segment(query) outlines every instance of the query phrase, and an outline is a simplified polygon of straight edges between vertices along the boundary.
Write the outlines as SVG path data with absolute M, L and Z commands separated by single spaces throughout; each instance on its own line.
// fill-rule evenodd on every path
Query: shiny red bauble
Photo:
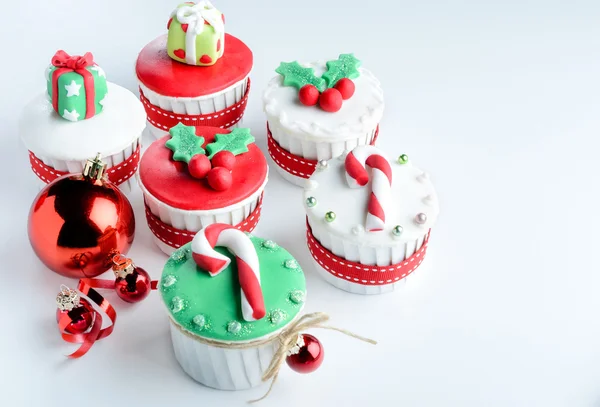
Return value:
M 335 84 L 334 88 L 338 90 L 342 96 L 343 100 L 346 100 L 352 97 L 355 91 L 355 85 L 353 81 L 351 79 L 347 78 L 342 78 Z
M 342 106 L 343 99 L 340 91 L 334 88 L 329 88 L 324 91 L 321 95 L 319 99 L 319 104 L 321 108 L 325 111 L 330 112 L 336 112 L 340 110 Z
M 94 312 L 90 303 L 86 300 L 82 298 L 80 301 L 80 305 L 70 311 L 62 311 L 59 309 L 56 310 L 56 318 L 58 323 L 64 314 L 68 314 L 68 315 L 72 322 L 65 327 L 65 332 L 72 334 L 80 334 L 84 333 L 89 329 L 93 322 L 94 316 Z
M 212 169 L 211 169 L 207 176 L 208 183 L 211 188 L 217 191 L 224 191 L 230 188 L 232 184 L 232 176 L 231 171 L 226 168 L 222 167 L 217 167 Z
M 190 160 L 188 164 L 188 171 L 192 177 L 198 179 L 202 179 L 206 177 L 208 173 L 211 169 L 211 163 L 207 156 L 203 154 L 195 154 Z
M 135 222 L 133 210 L 128 200 L 115 184 L 103 179 L 93 179 L 80 174 L 61 177 L 44 187 L 35 199 L 31 207 L 28 220 L 28 233 L 30 242 L 35 253 L 48 268 L 55 272 L 68 277 L 76 278 L 95 277 L 110 268 L 110 254 L 116 251 L 126 253 L 134 240 Z
M 304 344 L 298 353 L 287 356 L 286 361 L 289 367 L 293 370 L 299 373 L 309 373 L 315 371 L 322 363 L 324 356 L 324 350 L 319 340 L 315 337 L 309 334 L 302 334 Z
M 301 87 L 299 91 L 299 99 L 302 104 L 306 106 L 312 106 L 316 105 L 319 100 L 320 94 L 319 90 L 313 85 L 308 84 Z
M 232 152 L 225 150 L 216 153 L 213 157 L 211 161 L 213 167 L 223 167 L 231 171 L 235 167 L 236 157 Z
M 123 300 L 130 303 L 135 303 L 140 301 L 147 297 L 151 290 L 151 276 L 143 269 L 134 265 L 133 272 L 132 272 L 124 277 L 125 278 L 118 277 L 115 282 L 115 290 L 118 296 Z

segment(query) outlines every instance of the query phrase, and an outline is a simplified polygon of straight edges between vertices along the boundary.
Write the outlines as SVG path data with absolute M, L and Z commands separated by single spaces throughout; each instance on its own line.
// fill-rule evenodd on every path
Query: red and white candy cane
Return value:
M 260 270 L 258 256 L 251 240 L 246 234 L 230 225 L 222 224 L 211 224 L 198 232 L 193 239 L 191 245 L 193 259 L 197 265 L 208 271 L 211 276 L 215 276 L 229 266 L 231 259 L 215 250 L 217 246 L 225 247 L 236 257 L 238 276 L 241 288 L 241 302 L 243 318 L 247 321 L 259 320 L 267 315 L 260 280 Z
M 365 186 L 369 180 L 369 175 L 367 171 L 367 167 L 372 168 L 371 177 L 371 192 L 369 197 L 365 229 L 370 232 L 379 231 L 383 230 L 385 223 L 385 213 L 389 210 L 391 203 L 392 170 L 389 162 L 383 155 L 380 149 L 369 145 L 362 145 L 353 149 L 347 156 L 345 162 L 346 177 L 348 184 L 351 188 L 356 188 Z

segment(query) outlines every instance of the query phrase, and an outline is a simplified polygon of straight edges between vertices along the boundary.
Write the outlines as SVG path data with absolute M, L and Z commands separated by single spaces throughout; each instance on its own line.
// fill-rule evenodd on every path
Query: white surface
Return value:
M 443 211 L 434 231 L 427 258 L 405 290 L 380 296 L 360 297 L 333 288 L 315 274 L 304 241 L 304 216 L 300 189 L 272 175 L 265 197 L 265 216 L 256 231 L 286 247 L 306 268 L 308 296 L 306 311 L 327 311 L 333 324 L 380 340 L 375 347 L 331 331 L 311 331 L 323 341 L 327 353 L 321 369 L 310 375 L 298 375 L 284 368 L 272 395 L 258 406 L 434 406 L 519 406 L 600 406 L 600 322 L 600 266 L 597 258 L 600 198 L 598 157 L 600 125 L 600 4 L 592 0 L 477 1 L 473 0 L 397 1 L 306 0 L 301 2 L 262 1 L 259 8 L 255 2 L 221 0 L 216 6 L 225 12 L 229 31 L 245 40 L 255 53 L 253 87 L 245 120 L 266 152 L 265 125 L 260 94 L 280 60 L 308 60 L 348 51 L 355 52 L 381 80 L 387 97 L 379 147 L 404 151 L 433 177 Z M 6 406 L 58 406 L 84 399 L 84 406 L 246 406 L 245 401 L 260 396 L 266 387 L 236 393 L 211 390 L 192 381 L 180 368 L 171 349 L 167 314 L 155 293 L 142 304 L 131 306 L 108 294 L 120 312 L 115 333 L 76 362 L 63 357 L 74 348 L 61 340 L 54 319 L 54 299 L 61 283 L 75 283 L 45 270 L 28 245 L 26 230 L 27 210 L 37 191 L 24 148 L 17 140 L 17 118 L 20 108 L 43 87 L 43 70 L 58 47 L 77 54 L 91 49 L 110 80 L 136 91 L 133 65 L 138 49 L 162 32 L 176 1 L 143 0 L 90 2 L 57 0 L 50 2 L 4 1 L 0 16 L 6 56 L 1 67 L 2 173 L 1 246 L 3 283 L 0 287 L 3 333 L 0 337 L 0 401 Z M 141 193 L 132 196 L 139 225 L 131 254 L 156 279 L 166 258 L 152 243 L 150 232 L 144 225 Z
M 36 96 L 25 106 L 21 106 L 22 110 L 19 121 L 19 133 L 26 147 L 38 156 L 56 160 L 82 160 L 99 152 L 104 156 L 113 155 L 130 146 L 140 135 L 145 128 L 146 116 L 143 106 L 129 90 L 109 82 L 104 110 L 94 117 L 74 123 L 62 118 L 54 112 L 46 92 L 40 93 Z M 30 81 L 36 83 L 35 78 Z

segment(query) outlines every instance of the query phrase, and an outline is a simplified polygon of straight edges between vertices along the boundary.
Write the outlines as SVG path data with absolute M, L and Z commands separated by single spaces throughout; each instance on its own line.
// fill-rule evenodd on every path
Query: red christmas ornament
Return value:
M 106 180 L 104 176 L 105 164 L 98 158 L 88 161 L 82 174 L 64 176 L 45 186 L 35 199 L 31 207 L 28 220 L 28 233 L 30 242 L 35 253 L 48 268 L 57 273 L 74 278 L 94 277 L 108 270 L 111 265 L 111 256 L 115 251 L 126 253 L 133 241 L 135 229 L 135 219 L 130 203 L 117 186 Z
M 67 314 L 71 321 L 64 329 L 64 331 L 70 334 L 84 334 L 91 326 L 94 319 L 94 313 L 92 305 L 87 300 L 80 298 L 77 292 L 63 285 L 61 287 L 61 291 L 58 295 L 56 300 L 57 304 L 56 317 L 57 322 L 59 322 L 62 316 Z
M 338 90 L 341 94 L 341 95 L 344 101 L 352 97 L 355 91 L 355 85 L 353 81 L 351 79 L 347 78 L 342 78 L 335 84 L 334 88 Z
M 188 170 L 191 176 L 198 179 L 202 179 L 206 177 L 208 173 L 211 169 L 211 163 L 207 156 L 203 154 L 195 154 L 191 159 L 188 164 Z
M 321 95 L 319 99 L 319 104 L 321 108 L 325 111 L 330 112 L 336 112 L 340 110 L 342 105 L 343 100 L 340 91 L 334 88 L 329 88 L 324 91 Z
M 299 373 L 310 373 L 316 370 L 322 363 L 324 356 L 324 350 L 319 340 L 315 337 L 309 334 L 300 334 L 297 345 L 290 352 L 286 359 L 288 366 L 293 370 Z
M 312 106 L 316 105 L 319 100 L 320 94 L 318 90 L 313 84 L 308 84 L 301 87 L 299 91 L 299 99 L 302 104 L 306 106 Z
M 212 169 L 211 169 L 207 176 L 208 183 L 210 187 L 217 191 L 224 191 L 230 188 L 232 184 L 232 177 L 231 172 L 227 169 L 223 167 L 217 167 Z
M 131 259 L 116 254 L 113 258 L 113 269 L 116 278 L 115 285 L 115 290 L 118 296 L 123 300 L 130 303 L 135 303 L 140 301 L 147 297 L 152 289 L 152 282 L 148 273 L 143 269 L 134 265 Z
M 232 171 L 236 161 L 235 155 L 232 152 L 225 150 L 216 153 L 213 157 L 211 161 L 213 167 L 222 167 L 226 168 L 231 171 Z

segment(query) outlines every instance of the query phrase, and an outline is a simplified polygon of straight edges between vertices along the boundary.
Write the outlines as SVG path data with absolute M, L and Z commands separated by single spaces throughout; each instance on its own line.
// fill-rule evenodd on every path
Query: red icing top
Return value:
M 139 172 L 140 180 L 149 193 L 161 201 L 173 207 L 186 210 L 207 210 L 223 208 L 237 203 L 248 197 L 258 190 L 265 181 L 267 174 L 267 165 L 266 158 L 254 142 L 248 145 L 248 152 L 237 155 L 234 167 L 232 171 L 232 186 L 228 190 L 220 192 L 211 188 L 206 179 L 195 179 L 188 173 L 187 166 L 184 162 L 171 160 L 173 152 L 164 145 L 171 136 L 167 135 L 152 143 L 143 155 L 141 159 Z M 203 147 L 214 141 L 214 134 L 227 134 L 231 131 L 218 128 L 198 126 L 196 130 L 196 135 L 204 137 L 205 141 Z
M 136 74 L 141 83 L 150 89 L 164 96 L 177 97 L 197 97 L 212 94 L 223 90 L 244 79 L 252 69 L 253 63 L 253 55 L 250 49 L 239 39 L 229 34 L 225 34 L 225 52 L 213 66 L 192 66 L 174 60 L 167 55 L 167 35 L 160 36 L 145 46 L 139 54 L 136 64 Z

